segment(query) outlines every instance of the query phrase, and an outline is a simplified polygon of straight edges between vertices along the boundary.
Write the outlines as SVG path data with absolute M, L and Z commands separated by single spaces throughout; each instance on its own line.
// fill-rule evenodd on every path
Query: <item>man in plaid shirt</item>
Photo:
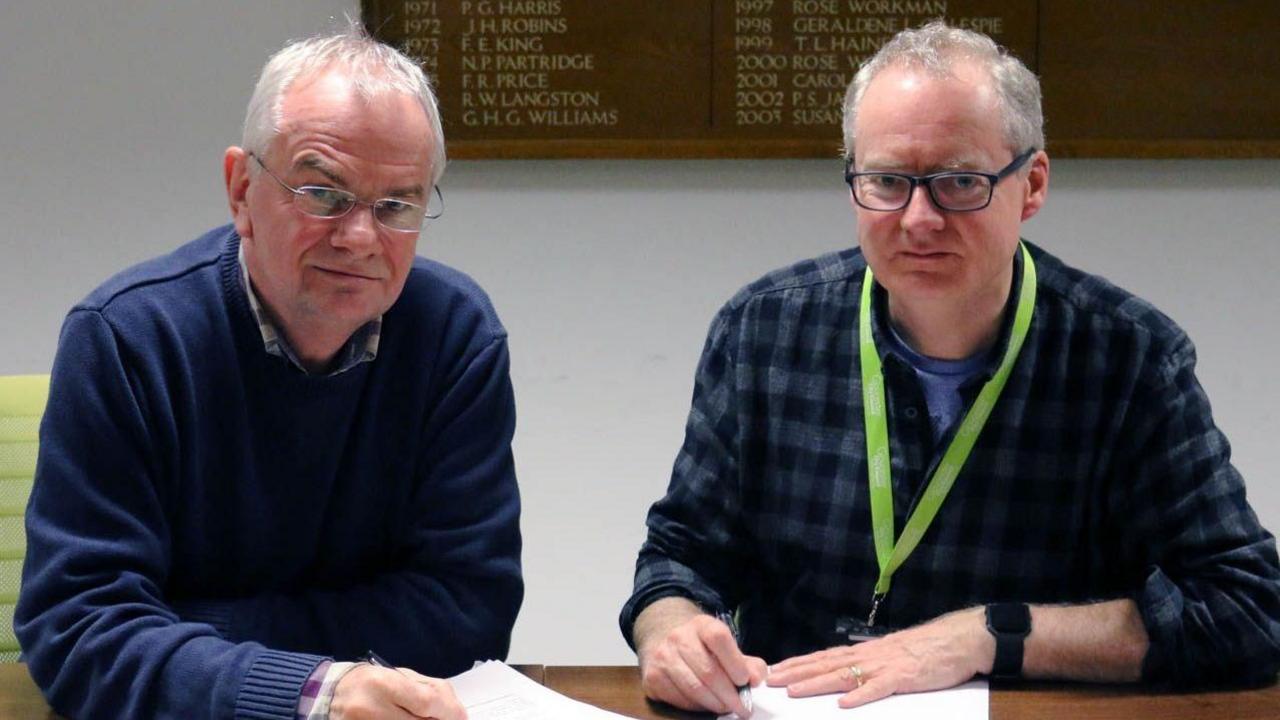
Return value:
M 739 292 L 714 318 L 699 367 L 687 429 L 667 495 L 653 506 L 621 627 L 638 654 L 647 695 L 683 708 L 750 714 L 734 687 L 766 681 L 798 695 L 841 692 L 840 705 L 850 707 L 897 693 L 947 688 L 978 675 L 1194 685 L 1227 680 L 1273 680 L 1280 664 L 1280 576 L 1274 538 L 1259 525 L 1194 372 L 1194 346 L 1179 327 L 1147 303 L 1020 240 L 1019 229 L 1045 202 L 1049 178 L 1037 78 L 984 36 L 936 23 L 898 35 L 858 72 L 846 99 L 844 135 L 860 248 L 809 260 L 770 274 Z M 740 638 L 715 615 L 736 612 Z

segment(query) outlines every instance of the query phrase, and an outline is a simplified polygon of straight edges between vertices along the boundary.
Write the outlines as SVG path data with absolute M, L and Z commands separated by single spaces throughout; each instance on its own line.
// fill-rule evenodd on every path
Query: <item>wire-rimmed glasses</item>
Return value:
M 383 198 L 372 201 L 360 200 L 355 194 L 339 188 L 308 185 L 294 187 L 286 183 L 266 166 L 256 153 L 250 152 L 257 164 L 282 187 L 292 193 L 295 206 L 303 213 L 315 217 L 327 219 L 337 219 L 343 217 L 359 204 L 371 207 L 375 220 L 385 228 L 399 232 L 419 232 L 426 220 L 439 218 L 443 212 L 443 195 L 438 184 L 433 186 L 432 202 L 426 207 L 397 198 Z

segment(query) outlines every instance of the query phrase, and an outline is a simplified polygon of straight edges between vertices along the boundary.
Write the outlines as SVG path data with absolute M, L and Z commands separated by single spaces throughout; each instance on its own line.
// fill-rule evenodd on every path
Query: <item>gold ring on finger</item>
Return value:
M 856 687 L 860 688 L 864 684 L 863 675 L 863 671 L 856 665 L 851 665 L 846 668 L 844 673 L 846 680 L 850 680 L 856 683 Z

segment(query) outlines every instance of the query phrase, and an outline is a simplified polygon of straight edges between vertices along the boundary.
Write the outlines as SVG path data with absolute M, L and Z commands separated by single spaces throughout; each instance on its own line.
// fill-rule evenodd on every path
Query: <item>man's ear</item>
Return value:
M 1041 149 L 1030 161 L 1030 170 L 1027 177 L 1027 187 L 1021 215 L 1021 220 L 1025 221 L 1036 215 L 1046 201 L 1049 184 L 1050 171 L 1048 154 Z
M 249 165 L 250 159 L 248 153 L 242 148 L 233 145 L 224 152 L 224 177 L 229 207 L 235 227 L 241 238 L 252 238 L 252 223 L 249 211 L 248 194 L 250 183 Z

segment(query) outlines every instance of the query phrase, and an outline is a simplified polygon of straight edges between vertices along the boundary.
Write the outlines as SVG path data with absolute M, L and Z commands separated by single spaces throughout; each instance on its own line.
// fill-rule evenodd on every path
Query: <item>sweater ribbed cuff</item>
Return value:
M 306 654 L 264 650 L 254 662 L 244 679 L 237 697 L 234 717 L 255 720 L 295 720 L 303 686 L 316 667 L 327 658 Z

